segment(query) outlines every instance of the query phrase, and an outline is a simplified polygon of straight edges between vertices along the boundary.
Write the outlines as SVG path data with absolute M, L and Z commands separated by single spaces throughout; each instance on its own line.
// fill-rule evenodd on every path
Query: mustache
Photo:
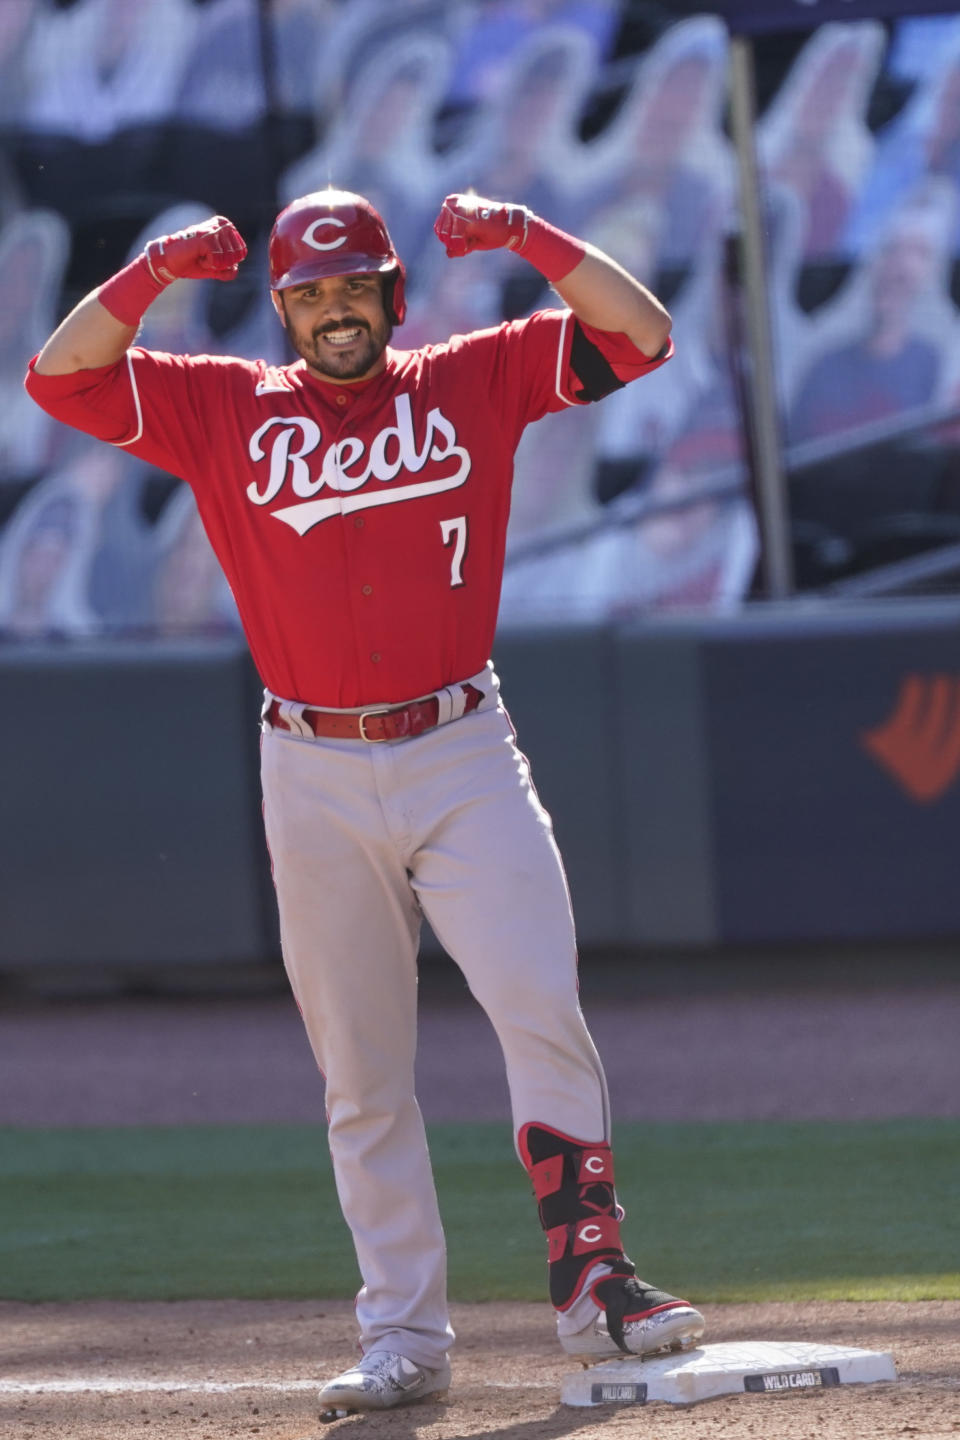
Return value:
M 358 327 L 369 333 L 370 329 L 369 324 L 364 320 L 358 317 L 345 317 L 339 321 L 330 323 L 316 329 L 313 333 L 314 339 L 345 329 Z

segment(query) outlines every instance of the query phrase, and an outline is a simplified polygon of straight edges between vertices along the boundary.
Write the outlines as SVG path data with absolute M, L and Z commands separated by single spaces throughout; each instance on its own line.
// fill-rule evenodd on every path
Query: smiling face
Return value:
M 286 288 L 274 295 L 274 303 L 294 348 L 317 378 L 338 383 L 353 383 L 379 373 L 385 366 L 385 349 L 393 332 L 385 311 L 381 275 L 374 273 L 326 277 Z

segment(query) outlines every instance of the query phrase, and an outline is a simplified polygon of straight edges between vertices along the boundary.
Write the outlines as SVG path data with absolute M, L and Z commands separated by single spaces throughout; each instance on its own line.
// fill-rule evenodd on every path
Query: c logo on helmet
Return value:
M 313 221 L 304 233 L 302 238 L 304 243 L 319 251 L 327 251 L 335 249 L 346 243 L 348 237 L 344 234 L 337 236 L 334 240 L 325 242 L 317 239 L 315 233 L 318 228 L 332 226 L 341 229 L 345 229 L 345 221 L 332 216 L 325 216 Z

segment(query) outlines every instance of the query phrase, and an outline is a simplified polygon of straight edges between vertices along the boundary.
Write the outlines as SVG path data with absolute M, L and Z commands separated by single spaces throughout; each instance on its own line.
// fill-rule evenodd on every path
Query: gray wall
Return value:
M 499 635 L 494 656 L 507 704 L 566 860 L 582 947 L 960 935 L 960 603 L 901 601 L 843 607 L 762 607 L 735 619 L 663 621 L 630 627 L 514 631 Z M 0 967 L 8 969 L 52 962 L 125 965 L 272 959 L 278 951 L 276 919 L 259 815 L 257 680 L 244 648 L 230 642 L 147 648 L 118 645 L 0 649 Z
M 115 645 L 40 650 L 0 649 L 0 780 L 3 820 L 0 832 L 0 965 L 10 967 L 44 962 L 133 963 L 254 959 L 263 955 L 271 923 L 254 775 L 257 750 L 256 704 L 247 654 L 232 643 L 141 649 Z
M 700 644 L 704 704 L 709 720 L 709 762 L 719 933 L 729 940 L 903 938 L 960 934 L 960 782 L 960 605 L 917 601 L 890 608 L 771 613 L 760 625 L 716 627 Z

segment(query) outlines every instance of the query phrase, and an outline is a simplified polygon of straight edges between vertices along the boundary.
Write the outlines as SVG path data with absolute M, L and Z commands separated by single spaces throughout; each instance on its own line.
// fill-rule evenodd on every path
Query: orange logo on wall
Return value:
M 916 803 L 928 803 L 937 800 L 948 790 L 960 773 L 960 677 L 941 674 L 928 676 L 912 673 L 904 677 L 893 713 L 881 725 L 861 733 L 861 744 Z

